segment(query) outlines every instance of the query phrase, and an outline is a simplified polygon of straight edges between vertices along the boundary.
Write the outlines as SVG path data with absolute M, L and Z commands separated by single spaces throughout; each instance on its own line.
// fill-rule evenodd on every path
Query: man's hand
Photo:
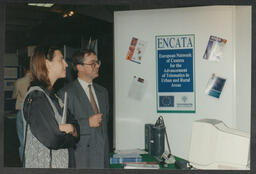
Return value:
M 59 130 L 68 134 L 73 134 L 75 130 L 72 124 L 59 124 Z
M 99 113 L 97 114 L 92 115 L 89 119 L 89 126 L 93 128 L 99 127 L 101 125 L 102 119 L 102 115 L 104 114 Z

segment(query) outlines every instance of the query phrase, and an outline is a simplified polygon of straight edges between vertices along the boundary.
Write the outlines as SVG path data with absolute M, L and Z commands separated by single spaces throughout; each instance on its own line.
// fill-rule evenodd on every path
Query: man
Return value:
M 80 139 L 75 150 L 75 162 L 76 168 L 109 168 L 109 149 L 107 127 L 108 121 L 109 107 L 108 94 L 107 90 L 103 87 L 93 82 L 93 80 L 99 76 L 99 68 L 101 63 L 98 59 L 96 53 L 92 50 L 82 50 L 75 53 L 72 58 L 72 63 L 75 71 L 77 71 L 77 79 L 72 82 L 59 91 L 59 95 L 63 98 L 65 90 L 67 93 L 67 107 L 69 111 L 73 114 L 78 121 L 80 125 Z
M 17 111 L 16 122 L 16 129 L 20 144 L 19 149 L 19 155 L 21 162 L 23 159 L 23 147 L 24 149 L 23 142 L 23 121 L 20 109 L 24 98 L 27 92 L 29 86 L 32 79 L 32 76 L 29 70 L 29 59 L 26 61 L 24 61 L 23 69 L 24 75 L 25 73 L 24 77 L 21 78 L 16 81 L 14 85 L 14 90 L 12 96 L 12 98 L 16 99 L 16 103 L 15 107 Z

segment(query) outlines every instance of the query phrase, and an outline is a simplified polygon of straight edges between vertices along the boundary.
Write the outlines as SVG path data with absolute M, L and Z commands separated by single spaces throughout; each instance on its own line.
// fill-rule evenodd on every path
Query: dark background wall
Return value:
M 74 51 L 83 48 L 89 39 L 96 39 L 98 42 L 98 57 L 102 62 L 100 69 L 100 76 L 95 81 L 105 87 L 106 87 L 109 93 L 110 109 L 109 132 L 110 148 L 113 149 L 113 19 L 111 19 L 113 14 L 112 8 L 109 7 L 97 6 L 86 7 L 70 5 L 64 5 L 56 4 L 51 8 L 35 7 L 27 6 L 26 3 L 6 3 L 6 14 L 5 49 L 5 53 L 17 53 L 19 66 L 22 66 L 23 62 L 28 59 L 27 47 L 33 45 L 55 45 L 64 48 L 64 45 Z M 6 128 L 9 127 L 5 132 L 5 137 L 10 137 L 10 135 L 15 135 L 15 126 L 10 120 L 6 122 Z M 95 13 L 98 13 L 97 8 L 107 11 L 106 12 L 105 18 L 101 16 L 94 16 Z M 62 15 L 70 10 L 74 10 L 74 16 L 64 18 Z M 6 143 L 7 151 L 13 149 L 7 144 L 15 144 L 15 141 L 10 141 L 6 139 Z M 61 79 L 56 86 L 59 88 L 63 86 Z M 70 54 L 68 58 L 70 58 L 72 54 Z M 15 110 L 14 104 L 13 106 L 13 110 Z M 17 136 L 13 138 L 17 140 Z

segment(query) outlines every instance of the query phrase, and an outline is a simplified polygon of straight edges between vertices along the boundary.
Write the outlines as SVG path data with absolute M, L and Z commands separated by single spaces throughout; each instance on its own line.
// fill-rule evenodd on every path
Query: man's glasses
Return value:
M 101 64 L 101 60 L 98 60 L 94 62 L 89 64 L 90 63 L 81 63 L 81 65 L 89 65 L 93 68 L 95 68 L 97 64 L 98 65 L 100 66 Z

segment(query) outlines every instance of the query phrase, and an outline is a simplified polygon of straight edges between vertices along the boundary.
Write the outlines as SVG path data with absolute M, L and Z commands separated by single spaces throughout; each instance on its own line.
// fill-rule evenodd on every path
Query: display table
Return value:
M 158 162 L 152 155 L 146 154 L 141 154 L 142 158 L 142 162 L 154 162 L 158 163 L 161 170 L 162 169 L 180 169 L 174 164 L 168 164 L 168 166 L 164 166 L 163 164 L 159 164 Z M 111 163 L 110 168 L 123 168 L 123 164 L 112 164 Z M 176 162 L 177 160 L 181 160 L 185 161 L 184 160 L 178 157 L 175 157 Z

